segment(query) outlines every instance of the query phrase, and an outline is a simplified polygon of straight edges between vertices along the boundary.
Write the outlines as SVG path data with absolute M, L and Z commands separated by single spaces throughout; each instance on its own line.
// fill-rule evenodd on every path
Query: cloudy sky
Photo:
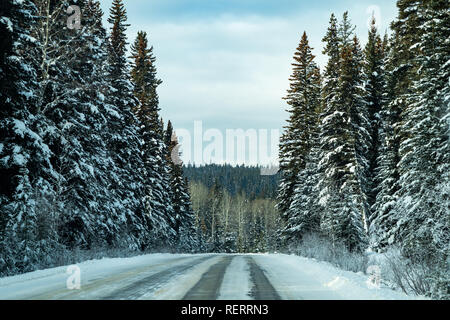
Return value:
M 163 82 L 159 89 L 161 112 L 164 121 L 171 120 L 176 128 L 183 128 L 193 132 L 194 120 L 202 121 L 203 129 L 216 128 L 225 134 L 225 129 L 281 129 L 287 116 L 285 103 L 282 99 L 286 91 L 291 70 L 292 57 L 303 32 L 307 32 L 319 65 L 323 67 L 327 59 L 321 54 L 322 46 L 321 40 L 327 29 L 330 14 L 334 12 L 339 18 L 348 9 L 352 21 L 357 27 L 356 32 L 364 45 L 367 35 L 367 22 L 373 11 L 380 22 L 379 29 L 383 34 L 396 15 L 395 0 L 317 0 L 313 1 L 293 0 L 124 0 L 130 25 L 128 32 L 129 42 L 133 41 L 138 30 L 146 31 L 156 56 L 158 73 Z M 106 20 L 112 0 L 101 0 Z

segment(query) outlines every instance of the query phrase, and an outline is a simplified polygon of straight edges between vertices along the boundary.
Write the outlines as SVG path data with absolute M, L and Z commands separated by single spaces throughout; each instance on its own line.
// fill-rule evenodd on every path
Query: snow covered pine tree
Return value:
M 319 218 L 316 212 L 307 207 L 310 202 L 306 201 L 306 197 L 311 197 L 311 192 L 314 187 L 314 174 L 310 171 L 314 169 L 314 164 L 310 163 L 311 159 L 310 155 L 316 136 L 318 121 L 318 111 L 320 107 L 320 71 L 314 60 L 306 33 L 304 33 L 294 56 L 293 73 L 290 79 L 291 83 L 286 99 L 291 108 L 291 114 L 285 136 L 285 142 L 282 155 L 287 151 L 293 162 L 283 170 L 296 170 L 291 174 L 296 174 L 294 182 L 294 189 L 289 209 L 284 213 L 287 224 L 283 234 L 286 242 L 294 240 L 300 240 L 303 234 L 319 228 Z

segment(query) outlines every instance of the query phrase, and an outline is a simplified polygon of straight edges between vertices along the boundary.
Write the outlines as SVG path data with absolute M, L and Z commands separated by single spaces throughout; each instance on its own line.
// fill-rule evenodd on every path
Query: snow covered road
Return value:
M 385 288 L 378 288 L 370 285 L 368 276 L 340 270 L 326 263 L 291 255 L 273 254 L 232 255 L 220 254 L 179 255 L 165 254 L 152 254 L 128 258 L 110 258 L 83 262 L 72 268 L 64 267 L 53 268 L 0 279 L 0 299 L 49 299 L 53 300 L 66 299 L 100 299 L 203 300 L 276 300 L 280 299 L 297 300 L 323 299 L 327 300 L 346 299 L 416 299 L 402 293 Z M 70 289 L 77 283 L 80 279 L 80 289 Z

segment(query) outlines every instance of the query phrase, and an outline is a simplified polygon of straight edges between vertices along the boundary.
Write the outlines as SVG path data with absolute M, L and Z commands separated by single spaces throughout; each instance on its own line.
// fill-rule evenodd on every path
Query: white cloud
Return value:
M 331 11 L 315 11 L 301 12 L 284 17 L 247 15 L 224 15 L 193 20 L 159 20 L 142 25 L 134 25 L 133 20 L 142 20 L 142 17 L 128 17 L 132 27 L 128 30 L 129 42 L 133 41 L 138 30 L 147 31 L 150 43 L 154 46 L 154 50 L 157 60 L 158 75 L 164 81 L 159 90 L 163 120 L 171 120 L 177 128 L 192 129 L 194 120 L 204 120 L 204 126 L 221 129 L 224 133 L 226 128 L 282 128 L 287 117 L 286 104 L 282 99 L 289 85 L 288 79 L 291 73 L 292 57 L 304 30 L 307 32 L 319 65 L 324 66 L 327 58 L 321 54 L 322 44 L 321 40 L 326 31 Z M 364 45 L 367 35 L 367 20 L 371 12 L 367 12 L 368 5 L 356 4 L 349 10 L 350 16 L 357 27 L 357 33 Z M 385 28 L 394 15 L 394 10 L 381 8 L 382 28 Z M 336 12 L 337 16 L 341 16 L 342 12 Z
M 267 122 L 258 125 L 258 116 L 268 114 L 273 120 L 271 127 L 280 128 L 285 117 L 283 97 L 288 86 L 288 81 L 291 71 L 292 56 L 303 31 L 299 25 L 312 25 L 304 20 L 301 24 L 295 20 L 252 16 L 242 17 L 223 16 L 218 19 L 178 23 L 165 23 L 146 26 L 144 30 L 148 30 L 150 42 L 154 44 L 154 49 L 157 59 L 158 72 L 164 82 L 159 91 L 164 118 L 170 117 L 177 126 L 185 126 L 194 120 L 216 117 L 222 124 L 220 128 L 233 128 L 237 125 L 244 125 L 235 118 L 254 119 L 247 126 L 254 127 L 267 126 Z M 311 27 L 311 34 L 316 29 Z

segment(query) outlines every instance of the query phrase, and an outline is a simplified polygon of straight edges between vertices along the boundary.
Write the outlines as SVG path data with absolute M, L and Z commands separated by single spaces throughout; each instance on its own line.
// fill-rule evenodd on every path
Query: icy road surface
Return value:
M 71 268 L 67 266 L 48 269 L 0 279 L 0 299 L 51 299 L 55 300 L 64 299 L 119 299 L 210 300 L 275 300 L 279 299 L 298 300 L 322 299 L 327 300 L 350 299 L 417 299 L 399 292 L 384 288 L 375 287 L 370 283 L 369 276 L 340 270 L 326 263 L 291 255 L 273 254 L 232 255 L 220 254 L 179 255 L 165 254 L 152 254 L 128 258 L 108 258 L 83 262 Z M 77 282 L 79 278 L 79 289 L 75 289 Z

